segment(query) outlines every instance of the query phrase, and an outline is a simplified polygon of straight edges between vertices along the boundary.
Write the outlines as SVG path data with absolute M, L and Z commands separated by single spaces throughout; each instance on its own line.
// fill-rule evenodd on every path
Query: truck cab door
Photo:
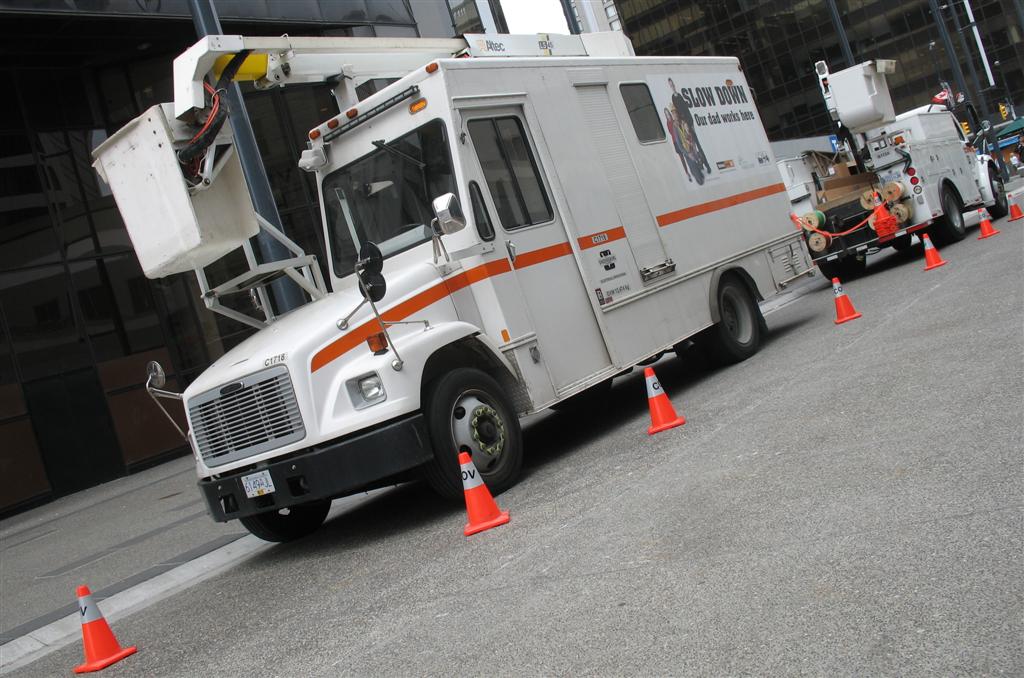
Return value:
M 514 334 L 505 339 L 508 345 L 528 339 L 535 332 L 540 358 L 546 366 L 557 395 L 575 390 L 583 381 L 593 381 L 597 374 L 614 372 L 604 338 L 582 279 L 579 267 L 541 161 L 546 154 L 538 153 L 538 137 L 532 135 L 522 106 L 489 107 L 462 111 L 462 130 L 466 135 L 464 162 L 471 200 L 481 201 L 494 226 L 496 251 L 505 255 L 511 268 L 509 284 L 500 288 L 497 300 L 508 318 L 521 317 L 532 327 L 511 328 Z

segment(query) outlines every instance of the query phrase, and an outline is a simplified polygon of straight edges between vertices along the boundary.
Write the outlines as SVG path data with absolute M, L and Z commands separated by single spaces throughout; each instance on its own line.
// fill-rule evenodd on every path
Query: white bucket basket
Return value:
M 855 132 L 865 131 L 877 126 L 887 124 L 895 120 L 895 113 L 885 74 L 892 71 L 894 64 L 888 60 L 876 60 L 862 63 L 832 74 L 829 79 L 835 106 L 844 125 Z
M 191 132 L 170 115 L 170 104 L 154 106 L 121 129 L 94 151 L 94 167 L 110 187 L 145 275 L 149 278 L 159 278 L 205 266 L 240 246 L 260 230 L 237 155 L 232 151 L 221 155 L 214 180 L 206 189 L 191 193 L 181 172 L 174 146 L 175 140 L 187 140 Z

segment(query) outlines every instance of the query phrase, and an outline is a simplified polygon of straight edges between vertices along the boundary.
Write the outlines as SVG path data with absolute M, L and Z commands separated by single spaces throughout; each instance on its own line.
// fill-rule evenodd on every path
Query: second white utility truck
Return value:
M 814 270 L 799 233 L 788 219 L 789 204 L 745 76 L 734 58 L 638 58 L 620 32 L 579 36 L 472 36 L 451 40 L 209 36 L 175 60 L 175 103 L 153 107 L 96 150 L 96 167 L 111 186 L 145 272 L 153 277 L 195 270 L 208 307 L 261 329 L 208 368 L 182 395 L 202 493 L 215 521 L 237 519 L 261 538 L 283 542 L 310 532 L 325 519 L 331 499 L 421 476 L 443 496 L 462 497 L 456 453 L 467 450 L 492 491 L 500 492 L 516 482 L 523 456 L 519 419 L 609 382 L 642 360 L 695 337 L 725 362 L 741 361 L 758 350 L 765 327 L 757 302 Z M 259 87 L 326 81 L 334 84 L 340 112 L 313 129 L 298 165 L 316 175 L 328 258 L 330 293 L 315 261 L 254 213 L 223 116 L 218 92 L 229 79 L 250 78 Z M 275 316 L 267 285 L 284 275 L 307 291 L 312 303 Z M 217 285 L 207 279 L 205 266 L 239 246 L 245 250 L 252 270 Z M 258 264 L 247 239 L 260 229 L 293 248 L 295 258 Z M 220 302 L 229 295 L 250 295 L 265 317 L 258 320 Z M 394 80 L 362 101 L 355 95 L 362 82 Z M 160 371 L 152 365 L 151 391 L 163 396 Z
M 967 226 L 979 224 L 979 209 L 986 207 L 994 218 L 1006 215 L 1008 208 L 1003 181 L 992 157 L 977 152 L 946 105 L 930 104 L 895 115 L 885 75 L 894 71 L 896 61 L 875 59 L 831 74 L 823 61 L 814 65 L 828 112 L 846 133 L 848 150 L 860 159 L 860 173 L 841 172 L 831 177 L 801 177 L 798 161 L 781 167 L 814 260 L 826 277 L 851 275 L 864 270 L 867 255 L 883 247 L 907 248 L 913 233 L 926 230 L 938 244 L 964 239 Z M 894 218 L 877 221 L 872 211 L 882 202 Z

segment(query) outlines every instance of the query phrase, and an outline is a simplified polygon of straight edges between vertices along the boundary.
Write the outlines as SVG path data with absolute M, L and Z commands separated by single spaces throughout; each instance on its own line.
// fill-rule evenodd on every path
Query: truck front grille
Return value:
M 216 466 L 262 453 L 302 439 L 304 435 L 304 428 L 292 385 L 286 367 L 281 365 L 247 376 L 239 381 L 210 390 L 191 399 L 188 405 L 191 427 L 200 454 L 207 465 Z

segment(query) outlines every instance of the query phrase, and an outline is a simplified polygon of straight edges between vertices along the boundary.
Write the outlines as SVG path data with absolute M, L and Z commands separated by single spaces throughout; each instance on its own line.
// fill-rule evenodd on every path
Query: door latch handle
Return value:
M 517 249 L 516 244 L 509 240 L 505 240 L 505 245 L 512 263 L 514 264 L 516 260 L 517 256 Z

